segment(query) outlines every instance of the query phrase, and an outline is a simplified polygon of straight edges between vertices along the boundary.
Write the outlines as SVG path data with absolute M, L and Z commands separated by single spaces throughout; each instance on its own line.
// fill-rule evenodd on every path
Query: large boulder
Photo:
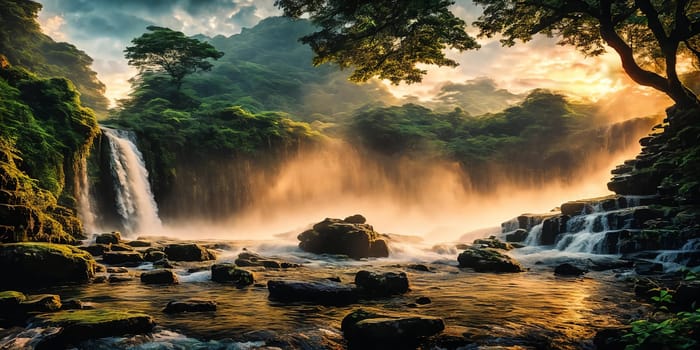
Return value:
M 425 316 L 396 314 L 390 315 L 369 312 L 359 309 L 349 314 L 342 320 L 341 327 L 344 336 L 352 348 L 374 349 L 399 348 L 418 348 L 423 339 L 438 334 L 444 330 L 445 326 L 443 319 Z
M 229 263 L 219 263 L 211 266 L 211 279 L 216 282 L 223 283 L 232 283 L 238 286 L 245 286 L 254 284 L 255 280 L 255 276 L 252 272 L 238 268 L 235 264 Z
M 38 350 L 67 348 L 70 344 L 74 345 L 85 340 L 130 334 L 142 334 L 151 332 L 155 326 L 155 320 L 150 316 L 142 313 L 107 310 L 103 309 L 93 309 L 89 310 L 71 310 L 54 313 L 38 315 L 35 319 L 37 325 L 59 327 L 58 333 L 44 339 L 34 348 Z
M 478 272 L 521 272 L 525 271 L 524 269 L 517 261 L 495 249 L 487 248 L 468 248 L 461 253 L 458 257 L 459 267 L 471 268 Z
M 554 272 L 555 275 L 564 276 L 580 276 L 586 273 L 587 271 L 569 263 L 564 263 L 555 267 Z
M 355 283 L 358 288 L 358 292 L 364 297 L 383 297 L 393 295 L 406 293 L 409 289 L 409 281 L 405 272 L 397 273 L 389 272 L 380 274 L 364 270 L 357 272 L 355 278 Z
M 176 261 L 204 261 L 216 259 L 216 256 L 209 250 L 197 244 L 191 243 L 173 243 L 175 244 L 170 244 L 164 247 L 164 252 L 169 260 Z
M 476 239 L 473 243 L 476 245 L 479 245 L 485 247 L 499 249 L 508 250 L 512 250 L 513 246 L 510 243 L 504 242 L 494 236 L 491 236 L 487 238 Z
M 522 229 L 516 229 L 516 230 L 509 232 L 505 235 L 505 238 L 506 242 L 521 242 L 525 241 L 529 234 L 528 230 Z
M 300 249 L 309 252 L 319 254 L 337 254 L 346 255 L 354 259 L 370 257 L 387 257 L 389 254 L 389 250 L 385 240 L 380 238 L 380 234 L 375 231 L 372 226 L 361 222 L 359 218 L 353 216 L 348 218 L 349 222 L 344 220 L 328 218 L 314 225 L 313 229 L 305 231 L 298 236 Z
M 166 269 L 157 269 L 142 273 L 140 277 L 142 283 L 149 284 L 178 284 L 179 282 L 177 275 L 170 270 Z
M 18 287 L 37 286 L 49 286 L 62 283 L 79 282 L 86 282 L 95 276 L 96 262 L 89 253 L 73 246 L 47 243 L 26 242 L 23 243 L 0 244 L 0 289 L 6 289 Z
M 351 286 L 328 280 L 321 281 L 309 282 L 290 280 L 270 280 L 268 283 L 269 299 L 284 302 L 307 302 L 322 305 L 348 305 L 356 302 L 358 298 L 357 290 Z

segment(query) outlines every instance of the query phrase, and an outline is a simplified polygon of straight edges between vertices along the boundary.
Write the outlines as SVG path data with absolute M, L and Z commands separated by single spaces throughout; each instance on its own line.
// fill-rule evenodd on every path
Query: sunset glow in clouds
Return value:
M 263 18 L 282 14 L 274 5 L 274 0 L 255 1 L 249 0 L 163 0 L 153 1 L 127 0 L 116 2 L 109 0 L 78 0 L 67 3 L 57 0 L 40 0 L 44 7 L 39 16 L 43 30 L 56 40 L 71 42 L 95 59 L 93 68 L 107 87 L 106 95 L 113 103 L 118 99 L 126 97 L 130 89 L 129 79 L 138 72 L 128 66 L 122 52 L 132 39 L 142 34 L 149 25 L 165 26 L 189 35 L 202 34 L 210 36 L 222 35 L 229 36 L 240 32 L 241 28 L 254 26 Z M 570 47 L 556 45 L 555 39 L 538 36 L 530 42 L 507 48 L 502 48 L 497 39 L 479 39 L 482 48 L 475 51 L 449 52 L 449 56 L 461 64 L 457 68 L 422 66 L 428 73 L 422 83 L 396 86 L 386 83 L 392 93 L 398 97 L 414 96 L 421 100 L 430 100 L 444 83 L 460 83 L 476 78 L 487 77 L 494 80 L 500 87 L 520 94 L 538 87 L 563 92 L 576 98 L 596 101 L 604 96 L 636 85 L 622 71 L 617 55 L 611 52 L 599 57 L 585 57 Z M 454 12 L 470 24 L 478 17 L 480 9 L 467 0 L 460 0 L 453 6 Z M 469 32 L 476 36 L 476 30 L 470 27 Z

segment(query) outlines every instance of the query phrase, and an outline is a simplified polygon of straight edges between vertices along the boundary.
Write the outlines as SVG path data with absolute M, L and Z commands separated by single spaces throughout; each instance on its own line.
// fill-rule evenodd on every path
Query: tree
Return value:
M 678 71 L 679 59 L 700 60 L 700 1 L 692 0 L 473 0 L 484 8 L 483 14 L 474 24 L 479 30 L 479 37 L 493 37 L 500 34 L 502 46 L 512 46 L 518 41 L 527 42 L 536 34 L 560 37 L 560 44 L 573 46 L 586 55 L 593 56 L 605 53 L 605 43 L 619 55 L 625 72 L 638 84 L 652 87 L 667 94 L 682 108 L 700 106 L 697 96 L 681 82 Z M 415 67 L 415 63 L 434 63 L 429 58 L 438 56 L 432 51 L 430 56 L 410 55 L 403 50 L 414 49 L 401 43 L 409 38 L 403 30 L 375 30 L 377 22 L 394 29 L 396 24 L 410 27 L 426 18 L 421 24 L 428 27 L 420 30 L 422 42 L 437 42 L 443 45 L 455 43 L 445 39 L 444 33 L 452 33 L 446 38 L 460 38 L 458 49 L 476 48 L 476 44 L 467 45 L 466 33 L 457 35 L 452 31 L 464 30 L 455 17 L 445 13 L 452 1 L 428 0 L 420 1 L 394 0 L 374 1 L 370 6 L 363 2 L 343 6 L 341 1 L 327 0 L 277 0 L 276 5 L 284 10 L 286 15 L 296 17 L 308 12 L 312 20 L 321 27 L 320 31 L 300 40 L 310 44 L 316 55 L 315 63 L 336 62 L 342 67 L 353 65 L 362 73 L 365 66 L 365 57 L 382 56 L 384 46 L 373 46 L 354 39 L 352 28 L 369 28 L 380 35 L 379 41 L 398 47 L 409 57 L 396 60 L 396 64 L 405 65 L 401 70 L 414 72 L 410 77 L 393 75 L 390 67 L 378 66 L 367 74 L 354 74 L 355 80 L 366 80 L 374 76 L 389 78 L 395 83 L 402 80 L 410 83 L 420 81 L 420 74 Z M 391 10 L 365 13 L 366 7 Z M 359 33 L 372 36 L 372 31 L 366 30 Z M 402 12 L 402 7 L 411 9 Z
M 208 43 L 187 37 L 181 32 L 174 31 L 168 28 L 150 26 L 146 28 L 151 32 L 132 40 L 133 46 L 127 47 L 124 51 L 129 64 L 137 67 L 141 73 L 150 72 L 164 72 L 170 76 L 179 91 L 185 76 L 200 71 L 209 71 L 213 66 L 207 59 L 219 59 L 224 54 Z
M 449 47 L 461 51 L 478 47 L 476 41 L 465 32 L 466 23 L 448 10 L 453 1 L 443 0 L 417 1 L 413 0 L 380 1 L 306 0 L 278 0 L 274 4 L 283 9 L 286 16 L 299 17 L 306 13 L 310 14 L 312 21 L 321 27 L 321 30 L 301 38 L 302 42 L 310 45 L 316 55 L 313 60 L 314 65 L 332 62 L 337 63 L 342 69 L 354 66 L 354 71 L 350 77 L 351 81 L 362 82 L 375 76 L 389 80 L 395 84 L 404 81 L 411 83 L 420 81 L 426 72 L 416 67 L 417 63 L 435 64 L 439 66 L 457 66 L 457 62 L 445 57 L 444 49 Z

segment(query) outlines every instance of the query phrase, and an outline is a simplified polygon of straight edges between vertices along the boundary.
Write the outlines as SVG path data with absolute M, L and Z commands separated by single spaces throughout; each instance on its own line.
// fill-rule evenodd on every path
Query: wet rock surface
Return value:
M 343 318 L 341 325 L 344 337 L 348 340 L 349 345 L 354 348 L 380 349 L 393 348 L 403 348 L 418 347 L 421 341 L 428 337 L 438 334 L 445 329 L 444 321 L 440 318 L 417 315 L 412 315 L 381 313 L 377 313 L 361 309 L 357 309 Z
M 460 253 L 458 257 L 459 266 L 463 268 L 471 268 L 478 272 L 499 272 L 504 273 L 521 272 L 526 271 L 516 260 L 495 249 L 487 248 L 469 248 Z
M 347 305 L 357 302 L 358 298 L 358 294 L 356 288 L 336 282 L 327 280 L 321 281 L 310 281 L 312 282 L 293 280 L 270 280 L 267 284 L 270 300 L 285 302 L 306 302 L 323 305 Z
M 312 229 L 303 232 L 298 236 L 299 244 L 299 248 L 305 251 L 318 254 L 333 254 L 346 255 L 354 259 L 373 257 L 387 257 L 389 254 L 389 249 L 387 243 L 380 234 L 375 231 L 371 225 L 364 223 L 364 217 L 356 216 L 349 217 L 350 222 L 339 219 L 328 218 L 314 225 Z

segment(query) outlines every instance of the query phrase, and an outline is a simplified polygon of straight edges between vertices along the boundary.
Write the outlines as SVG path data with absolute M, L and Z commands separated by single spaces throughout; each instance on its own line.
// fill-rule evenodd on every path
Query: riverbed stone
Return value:
M 53 312 L 61 309 L 62 305 L 60 296 L 53 294 L 41 294 L 37 295 L 28 295 L 26 300 L 22 301 L 19 306 L 23 311 L 28 312 Z
M 255 283 L 255 276 L 252 272 L 238 268 L 235 264 L 229 263 L 218 263 L 211 266 L 211 279 L 216 282 L 223 283 L 232 283 L 241 286 L 247 286 Z
M 37 286 L 49 286 L 62 283 L 79 282 L 86 282 L 95 276 L 95 269 L 96 263 L 91 254 L 74 246 L 57 244 L 33 242 L 0 244 L 0 289 L 10 289 L 18 287 Z
M 152 242 L 143 240 L 134 240 L 124 243 L 127 245 L 136 248 L 150 247 L 152 244 Z
M 458 257 L 459 267 L 471 268 L 478 272 L 522 272 L 526 270 L 514 259 L 506 255 L 495 249 L 489 248 L 469 248 L 460 253 Z
M 587 271 L 572 264 L 568 263 L 564 263 L 555 267 L 554 272 L 555 275 L 564 276 L 580 276 L 586 273 Z
M 163 251 L 155 249 L 151 250 L 150 249 L 146 251 L 143 256 L 144 260 L 149 262 L 153 262 L 165 259 L 167 258 L 166 254 Z
M 506 250 L 512 250 L 513 246 L 510 243 L 504 242 L 494 236 L 491 236 L 487 238 L 476 239 L 473 243 L 476 245 L 480 245 L 484 247 L 499 249 Z
M 104 254 L 106 252 L 110 250 L 110 246 L 107 244 L 93 244 L 95 245 L 83 246 L 79 247 L 79 248 L 88 252 L 93 256 L 100 256 Z
M 133 280 L 134 278 L 133 276 L 127 273 L 118 273 L 114 274 L 110 274 L 108 280 L 109 283 L 114 283 L 129 282 Z
M 134 251 L 119 251 L 117 252 L 105 252 L 102 257 L 104 264 L 115 265 L 131 266 L 141 264 L 144 260 L 142 254 L 138 252 Z
M 109 248 L 110 248 L 110 251 L 134 251 L 134 248 L 131 246 L 124 244 L 120 244 L 111 244 Z
M 342 333 L 352 348 L 368 348 L 372 349 L 393 348 L 413 348 L 418 347 L 421 341 L 428 337 L 441 333 L 445 329 L 444 321 L 439 318 L 417 315 L 391 314 L 382 314 L 358 309 L 345 316 L 341 324 Z
M 119 244 L 121 241 L 121 236 L 120 232 L 114 232 L 98 234 L 95 237 L 95 243 L 98 244 Z
M 237 259 L 235 260 L 235 264 L 240 267 L 255 266 L 260 266 L 268 268 L 294 268 L 302 266 L 299 264 L 283 261 L 262 256 L 256 253 L 245 250 L 239 254 Z
M 169 313 L 197 312 L 216 311 L 217 306 L 216 302 L 211 300 L 193 299 L 186 299 L 188 300 L 174 301 L 170 301 L 166 306 L 162 312 Z
M 354 303 L 358 300 L 358 294 L 355 288 L 351 286 L 327 280 L 309 282 L 293 280 L 270 280 L 268 283 L 269 299 L 282 302 L 305 302 L 323 305 L 346 305 Z
M 199 245 L 194 243 L 175 243 L 164 246 L 164 252 L 169 260 L 178 261 L 204 261 L 217 259 L 214 253 Z
M 179 280 L 176 274 L 172 270 L 166 269 L 157 269 L 155 270 L 147 271 L 141 274 L 140 279 L 142 283 L 147 284 L 178 284 Z
M 376 273 L 365 270 L 361 270 L 356 273 L 355 279 L 355 283 L 358 288 L 358 292 L 364 297 L 383 297 L 406 293 L 409 289 L 409 282 L 405 272 L 395 273 L 396 272 Z
M 143 334 L 151 332 L 155 326 L 155 320 L 150 316 L 144 313 L 103 309 L 92 309 L 88 310 L 71 310 L 39 315 L 35 317 L 35 323 L 44 326 L 59 327 L 59 331 L 52 336 L 46 337 L 34 348 L 38 350 L 67 348 L 70 344 L 76 344 L 85 340 L 130 334 Z
M 312 229 L 303 232 L 298 236 L 300 249 L 309 252 L 317 254 L 335 254 L 346 255 L 354 259 L 359 259 L 369 257 L 387 257 L 389 254 L 389 249 L 386 241 L 374 230 L 372 226 L 364 223 L 354 223 L 362 220 L 350 219 L 354 222 L 347 222 L 341 219 L 328 218 L 314 225 Z

